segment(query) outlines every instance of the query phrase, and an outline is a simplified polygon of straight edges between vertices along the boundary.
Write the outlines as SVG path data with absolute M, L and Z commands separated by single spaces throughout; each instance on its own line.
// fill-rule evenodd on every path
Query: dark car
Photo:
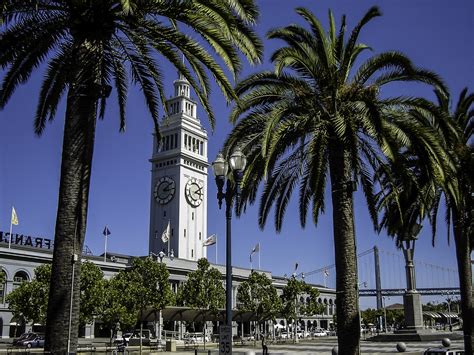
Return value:
M 23 341 L 22 345 L 25 347 L 30 348 L 43 348 L 45 340 L 44 341 L 44 336 L 37 335 L 37 336 L 31 339 Z
M 13 345 L 16 346 L 23 346 L 23 342 L 29 340 L 34 339 L 37 335 L 36 333 L 28 332 L 30 333 L 25 333 L 23 334 L 18 338 L 13 341 Z

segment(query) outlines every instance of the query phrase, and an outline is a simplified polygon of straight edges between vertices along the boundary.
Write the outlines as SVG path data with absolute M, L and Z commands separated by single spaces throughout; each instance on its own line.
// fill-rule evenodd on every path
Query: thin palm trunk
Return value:
M 474 316 L 472 301 L 472 294 L 473 290 L 471 282 L 472 276 L 470 255 L 471 249 L 469 236 L 462 232 L 466 229 L 463 222 L 466 222 L 454 210 L 453 214 L 454 236 L 456 246 L 456 250 L 461 298 L 461 305 L 463 325 L 464 345 L 466 354 L 473 354 L 474 346 L 473 326 Z
M 87 206 L 89 191 L 96 119 L 96 99 L 86 85 L 71 87 L 68 94 L 66 118 L 64 132 L 60 187 L 55 236 L 51 287 L 49 295 L 46 334 L 45 350 L 57 354 L 65 354 L 68 350 L 73 353 L 77 348 L 77 344 L 79 321 L 80 259 L 86 230 Z M 78 262 L 74 265 L 73 259 L 76 254 Z M 71 302 L 71 288 L 74 290 Z M 73 272 L 74 266 L 74 280 L 72 280 Z
M 329 161 L 332 193 L 333 213 L 333 225 L 335 252 L 336 276 L 336 289 L 338 342 L 339 353 L 347 355 L 355 355 L 359 354 L 360 338 L 360 324 L 358 304 L 358 285 L 355 234 L 353 218 L 353 204 L 350 163 L 348 157 L 348 152 L 340 142 L 333 142 L 330 152 Z

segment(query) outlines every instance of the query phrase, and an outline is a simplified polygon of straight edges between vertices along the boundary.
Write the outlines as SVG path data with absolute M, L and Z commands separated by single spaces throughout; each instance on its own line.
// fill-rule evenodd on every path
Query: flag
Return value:
M 205 240 L 204 239 L 203 246 L 210 246 L 216 243 L 217 239 L 217 238 L 216 234 L 213 234 L 210 236 Z
M 252 262 L 252 255 L 257 252 L 259 252 L 260 248 L 260 243 L 257 243 L 253 249 L 252 250 L 250 254 L 250 262 Z
M 254 248 L 253 248 L 251 253 L 259 252 L 260 248 L 260 243 L 257 243 Z
M 12 207 L 11 222 L 12 225 L 17 225 L 19 224 L 18 217 L 14 208 L 15 207 Z
M 165 229 L 162 234 L 161 238 L 163 243 L 167 243 L 169 241 L 170 235 L 170 221 L 168 221 L 167 227 Z
M 106 225 L 103 231 L 103 235 L 107 237 L 107 236 L 111 234 L 111 233 L 107 226 Z
M 327 269 L 325 267 L 324 272 L 324 274 L 327 278 L 329 275 L 329 273 Z
M 295 263 L 295 272 L 298 268 L 298 263 Z

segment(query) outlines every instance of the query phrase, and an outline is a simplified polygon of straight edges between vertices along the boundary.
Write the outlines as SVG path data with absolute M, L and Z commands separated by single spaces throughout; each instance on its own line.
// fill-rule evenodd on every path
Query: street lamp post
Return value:
M 237 205 L 238 207 L 241 192 L 240 187 L 246 163 L 246 157 L 238 147 L 231 155 L 228 163 L 224 158 L 223 154 L 219 153 L 216 159 L 212 164 L 213 169 L 218 190 L 217 198 L 220 209 L 222 206 L 222 201 L 225 200 L 226 206 L 226 325 L 232 327 L 232 274 L 231 251 L 231 226 L 233 199 L 235 195 Z M 229 165 L 235 179 L 227 179 L 226 191 L 224 193 L 223 188 L 226 181 Z
M 415 243 L 423 225 L 414 223 L 399 242 L 399 246 L 402 248 L 405 260 L 405 267 L 406 273 L 407 289 L 403 297 L 404 302 L 404 311 L 406 327 L 403 331 L 406 332 L 417 333 L 422 330 L 423 324 L 421 300 L 420 294 L 416 289 L 416 284 L 414 260 Z
M 449 331 L 452 331 L 452 327 L 451 312 L 451 302 L 452 300 L 450 296 L 450 292 L 446 292 L 446 298 L 448 310 L 448 319 Z
M 162 341 L 162 311 L 160 308 L 159 312 L 158 329 L 159 330 L 155 330 L 157 334 L 157 348 L 160 348 Z M 158 254 L 151 252 L 150 251 L 149 256 L 152 260 L 154 256 L 155 258 L 156 256 L 157 262 L 159 258 L 160 265 L 163 261 L 163 258 L 167 255 L 162 251 L 161 250 Z M 168 257 L 169 257 L 171 261 L 174 259 L 174 254 L 173 249 Z M 140 333 L 140 337 L 142 336 Z M 141 340 L 140 343 L 141 345 Z
M 383 304 L 384 321 L 384 325 L 383 330 L 386 334 L 387 332 L 387 322 L 386 305 L 386 296 L 382 296 Z M 390 299 L 389 296 L 388 299 Z

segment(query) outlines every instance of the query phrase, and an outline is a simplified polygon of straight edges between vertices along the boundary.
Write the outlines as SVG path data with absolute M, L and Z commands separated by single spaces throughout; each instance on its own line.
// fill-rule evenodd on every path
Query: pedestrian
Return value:
M 268 354 L 268 347 L 266 343 L 266 338 L 264 334 L 262 337 L 262 354 L 264 355 Z

